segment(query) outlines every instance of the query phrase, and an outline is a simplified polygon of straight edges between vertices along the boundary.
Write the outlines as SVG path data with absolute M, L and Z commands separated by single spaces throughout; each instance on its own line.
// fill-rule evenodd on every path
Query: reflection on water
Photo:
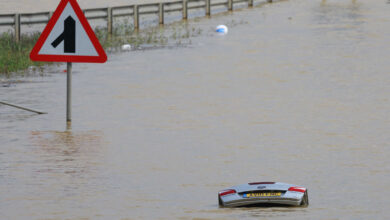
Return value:
M 313 7 L 313 20 L 316 25 L 313 25 L 313 31 L 317 34 L 316 38 L 320 39 L 317 45 L 322 47 L 333 48 L 340 44 L 339 42 L 335 42 L 335 39 L 341 42 L 346 49 L 344 55 L 344 57 L 354 58 L 354 55 L 357 49 L 358 44 L 364 43 L 369 36 L 365 27 L 366 25 L 367 19 L 364 12 L 367 10 L 367 6 L 360 2 L 352 1 L 329 1 L 323 0 L 321 3 Z M 334 51 L 338 50 L 335 48 Z
M 91 170 L 97 169 L 94 166 L 100 162 L 94 160 L 93 156 L 97 154 L 101 150 L 102 144 L 103 133 L 98 131 L 81 132 L 73 133 L 70 129 L 62 132 L 56 131 L 49 131 L 45 132 L 35 131 L 31 132 L 31 136 L 33 144 L 38 147 L 34 153 L 40 157 L 48 166 L 44 168 L 36 171 L 37 172 L 43 172 L 60 173 L 71 174 L 75 177 L 79 177 L 84 175 Z
M 2 198 L 2 209 L 8 210 L 5 216 L 6 219 L 12 219 L 13 216 L 20 216 L 17 218 L 24 218 L 30 215 L 39 218 L 43 218 L 48 215 L 42 215 L 39 207 L 44 207 L 48 208 L 50 215 L 55 216 L 65 214 L 61 209 L 61 204 L 66 206 L 90 194 L 89 189 L 94 188 L 99 178 L 99 168 L 101 165 L 101 154 L 104 146 L 103 139 L 104 136 L 102 132 L 98 131 L 74 132 L 70 130 L 64 131 L 30 131 L 28 149 L 21 148 L 20 141 L 20 137 L 14 144 L 10 143 L 2 147 L 4 153 L 1 162 L 0 177 L 5 181 L 0 181 L 4 189 L 9 191 L 10 187 L 17 189 L 14 193 L 8 194 Z M 37 205 L 29 208 L 29 214 L 25 213 L 17 213 L 20 211 L 16 207 L 28 203 L 30 201 Z M 15 202 L 16 197 L 20 202 Z M 6 148 L 11 146 L 13 149 Z
M 357 3 L 356 1 L 352 0 L 351 3 L 345 2 L 347 1 L 327 2 L 326 0 L 322 0 L 321 4 L 319 5 L 317 17 L 316 21 L 322 24 L 343 24 L 348 23 L 356 25 L 360 24 L 364 22 L 363 14 L 361 8 L 366 6 L 361 3 Z M 345 22 L 349 20 L 351 22 Z
M 284 217 L 294 215 L 298 215 L 303 216 L 307 209 L 305 208 L 291 207 L 289 208 L 260 208 L 244 209 L 240 210 L 244 213 L 241 214 L 242 218 L 252 217 L 255 218 L 265 218 L 280 217 Z
M 290 216 L 296 214 L 294 215 L 304 216 L 306 212 L 308 212 L 306 208 L 296 207 L 270 207 L 264 208 L 266 207 L 240 208 L 221 208 L 213 207 L 213 210 L 197 210 L 191 209 L 184 211 L 189 214 L 202 213 L 213 215 L 222 216 L 229 216 L 231 215 L 238 219 L 255 219 L 262 218 L 260 219 L 276 218 L 280 217 L 281 218 Z M 206 218 L 204 219 L 215 219 L 213 218 Z
M 47 132 L 35 131 L 30 132 L 33 145 L 38 147 L 34 152 L 47 166 L 42 169 L 37 170 L 34 172 L 45 172 L 58 173 L 73 174 L 74 177 L 78 176 L 79 177 L 84 175 L 92 170 L 96 169 L 95 165 L 99 163 L 94 156 L 98 154 L 102 147 L 102 143 L 103 133 L 98 131 L 79 132 L 75 133 L 70 130 L 67 130 L 62 132 L 58 131 L 45 131 Z
M 322 0 L 321 3 L 321 5 L 325 5 L 329 2 L 333 2 L 329 0 Z M 356 0 L 352 0 L 349 2 L 352 2 L 352 4 L 356 4 L 358 2 Z M 348 1 L 346 1 L 342 3 L 348 2 Z
M 386 46 L 390 35 L 388 5 L 382 0 L 365 1 L 335 0 L 319 1 L 295 0 L 269 4 L 188 22 L 203 30 L 204 35 L 192 39 L 191 47 L 137 51 L 120 54 L 111 54 L 106 64 L 74 64 L 72 126 L 65 130 L 65 74 L 57 74 L 38 83 L 22 83 L 9 87 L 0 87 L 0 99 L 47 111 L 47 115 L 30 115 L 20 111 L 0 106 L 0 212 L 4 219 L 344 219 L 385 219 L 389 216 L 390 198 L 389 134 L 390 84 L 388 59 L 390 51 Z M 228 209 L 218 207 L 217 192 L 230 186 L 255 181 L 280 181 L 306 186 L 309 190 L 310 207 L 306 208 L 277 207 Z M 215 36 L 214 27 L 220 24 L 231 24 L 228 36 Z
M 31 134 L 33 141 L 36 145 L 41 147 L 41 149 L 55 156 L 78 156 L 82 152 L 94 153 L 101 146 L 102 132 L 96 131 L 82 132 L 78 132 L 77 131 L 75 135 L 71 130 L 61 131 L 49 131 L 45 132 L 37 131 L 32 131 Z

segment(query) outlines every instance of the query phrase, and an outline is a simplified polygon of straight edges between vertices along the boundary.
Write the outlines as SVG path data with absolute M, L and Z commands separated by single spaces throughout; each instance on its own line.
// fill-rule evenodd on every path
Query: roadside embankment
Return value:
M 131 44 L 131 50 L 140 50 L 152 47 L 177 46 L 184 45 L 191 43 L 190 38 L 200 35 L 202 33 L 202 29 L 194 27 L 187 23 L 183 22 L 178 22 L 167 25 L 163 27 L 149 27 L 135 32 L 133 25 L 127 22 L 122 22 L 115 25 L 111 35 L 107 33 L 107 29 L 103 27 L 98 27 L 94 30 L 96 35 L 104 49 L 109 53 L 113 53 L 121 51 L 121 46 L 125 44 Z M 8 32 L 0 34 L 0 76 L 4 76 L 8 77 L 16 74 L 17 75 L 23 75 L 29 67 L 40 67 L 51 63 L 48 63 L 31 61 L 29 56 L 30 52 L 40 35 L 39 32 L 21 35 L 23 40 L 18 43 L 15 42 L 13 34 Z
M 169 1 L 161 0 L 163 1 L 146 4 L 121 6 L 102 8 L 85 9 L 84 14 L 88 20 L 98 20 L 103 27 L 94 25 L 96 27 L 95 31 L 102 45 L 109 52 L 123 44 L 131 44 L 135 49 L 139 45 L 143 44 L 156 45 L 166 45 L 171 38 L 175 44 L 182 44 L 182 39 L 186 39 L 193 35 L 200 34 L 201 31 L 189 27 L 183 22 L 181 28 L 179 23 L 173 23 L 171 22 L 179 20 L 185 21 L 189 18 L 194 17 L 209 17 L 216 13 L 225 12 L 230 12 L 237 9 L 262 5 L 274 2 L 273 0 L 258 0 L 255 5 L 255 0 L 185 0 Z M 20 14 L 4 14 L 0 16 L 1 19 L 0 26 L 9 28 L 14 27 L 13 31 L 0 35 L 0 48 L 1 52 L 0 73 L 8 74 L 12 72 L 23 70 L 30 66 L 43 65 L 29 61 L 29 52 L 36 41 L 39 34 L 20 35 L 25 31 L 20 28 L 28 25 L 45 25 L 50 19 L 53 12 L 47 11 L 48 12 Z M 161 25 L 165 25 L 168 23 L 173 24 L 173 28 L 167 32 L 165 27 L 161 29 Z M 16 43 L 10 41 L 13 37 Z M 151 24 L 159 26 L 150 27 Z M 179 28 L 174 28 L 178 24 Z M 23 43 L 18 44 L 19 40 Z M 147 22 L 146 16 L 149 16 Z
M 24 40 L 19 43 L 15 42 L 13 34 L 8 32 L 0 34 L 0 74 L 7 75 L 13 72 L 26 69 L 30 66 L 40 66 L 45 64 L 41 62 L 34 62 L 30 60 L 29 55 L 31 50 L 35 44 L 40 34 L 41 33 L 35 33 L 23 35 Z

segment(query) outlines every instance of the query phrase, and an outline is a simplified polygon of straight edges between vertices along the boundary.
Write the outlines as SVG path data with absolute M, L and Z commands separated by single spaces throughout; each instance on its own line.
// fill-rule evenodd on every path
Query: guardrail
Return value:
M 159 16 L 159 24 L 164 25 L 164 14 L 172 12 L 182 12 L 182 19 L 188 19 L 188 11 L 194 9 L 205 9 L 205 16 L 211 16 L 211 7 L 222 6 L 226 6 L 228 11 L 232 11 L 235 4 L 248 2 L 248 7 L 254 6 L 254 0 L 226 0 L 222 1 L 208 0 L 180 0 L 178 1 L 160 3 L 154 3 L 134 5 L 100 8 L 85 9 L 83 12 L 88 20 L 92 20 L 103 19 L 107 21 L 107 30 L 109 34 L 112 34 L 113 28 L 113 18 L 133 16 L 133 24 L 135 29 L 139 29 L 140 19 L 140 15 L 147 15 L 154 14 Z M 43 24 L 47 24 L 54 12 L 40 12 L 38 13 L 32 13 L 0 14 L 0 26 L 13 26 L 14 28 L 15 41 L 20 43 L 21 37 L 21 26 L 24 25 Z M 272 2 L 272 0 L 264 0 L 267 2 Z

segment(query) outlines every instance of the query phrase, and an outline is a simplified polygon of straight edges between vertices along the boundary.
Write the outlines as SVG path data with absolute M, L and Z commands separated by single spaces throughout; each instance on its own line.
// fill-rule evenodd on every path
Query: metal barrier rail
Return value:
M 113 18 L 122 17 L 133 17 L 134 28 L 139 30 L 139 15 L 145 15 L 156 14 L 159 18 L 159 24 L 164 24 L 164 14 L 174 12 L 182 12 L 182 19 L 188 19 L 188 10 L 200 9 L 204 9 L 206 17 L 211 15 L 211 7 L 222 6 L 226 7 L 228 11 L 232 11 L 234 4 L 244 3 L 247 2 L 249 7 L 254 6 L 254 0 L 198 0 L 180 0 L 178 1 L 160 3 L 153 3 L 134 5 L 87 9 L 83 10 L 85 15 L 88 20 L 94 20 L 103 19 L 107 21 L 107 30 L 109 34 L 112 34 L 113 26 Z M 0 26 L 13 26 L 14 28 L 15 41 L 20 43 L 21 37 L 21 25 L 43 24 L 47 24 L 54 12 L 40 12 L 38 13 L 27 13 L 5 14 L 0 14 Z M 270 3 L 274 0 L 262 0 L 266 2 Z M 130 10 L 130 12 L 122 12 L 125 10 Z M 200 4 L 192 4 L 194 3 L 202 3 Z M 96 13 L 100 13 L 97 16 Z

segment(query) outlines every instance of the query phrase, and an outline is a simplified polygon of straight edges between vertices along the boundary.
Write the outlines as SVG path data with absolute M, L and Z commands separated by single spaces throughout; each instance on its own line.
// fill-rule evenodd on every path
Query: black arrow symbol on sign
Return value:
M 64 53 L 74 53 L 76 52 L 75 47 L 76 39 L 76 35 L 75 20 L 70 16 L 64 20 L 64 30 L 51 44 L 55 49 L 63 40 L 64 42 Z

